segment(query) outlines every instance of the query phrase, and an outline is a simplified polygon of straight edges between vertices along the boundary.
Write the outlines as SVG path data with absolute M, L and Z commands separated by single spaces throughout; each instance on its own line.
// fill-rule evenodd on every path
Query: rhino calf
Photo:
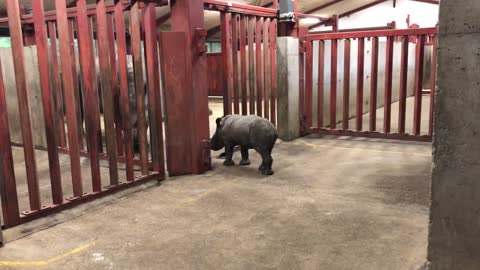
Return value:
M 274 125 L 266 119 L 253 115 L 244 116 L 238 115 L 228 115 L 216 120 L 217 129 L 211 140 L 211 149 L 217 151 L 225 147 L 226 160 L 224 162 L 224 166 L 232 166 L 235 164 L 232 158 L 235 146 L 239 145 L 241 149 L 242 160 L 239 164 L 243 166 L 250 165 L 248 149 L 254 149 L 262 156 L 262 163 L 259 168 L 262 174 L 267 175 L 271 175 L 275 172 L 272 169 L 273 160 L 271 154 L 273 148 L 278 137 L 278 133 Z

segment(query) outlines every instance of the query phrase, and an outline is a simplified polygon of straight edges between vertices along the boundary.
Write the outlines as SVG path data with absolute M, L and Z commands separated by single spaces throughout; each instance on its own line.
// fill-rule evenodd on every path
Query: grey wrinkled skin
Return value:
M 272 169 L 273 160 L 271 154 L 276 141 L 278 137 L 278 133 L 274 125 L 266 119 L 253 115 L 244 116 L 240 115 L 228 115 L 216 120 L 217 126 L 215 134 L 211 137 L 211 150 L 218 151 L 225 147 L 225 153 L 226 159 L 224 162 L 224 166 L 233 166 L 234 162 L 232 158 L 235 146 L 239 145 L 241 149 L 242 159 L 240 165 L 245 166 L 250 164 L 248 149 L 254 149 L 262 156 L 262 163 L 259 168 L 262 174 L 267 175 L 271 175 L 275 172 Z

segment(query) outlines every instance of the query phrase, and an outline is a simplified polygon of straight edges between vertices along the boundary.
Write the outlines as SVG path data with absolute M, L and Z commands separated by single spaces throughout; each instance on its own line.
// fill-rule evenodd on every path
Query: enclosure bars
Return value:
M 276 99 L 277 95 L 276 76 L 276 57 L 277 9 L 252 6 L 218 1 L 208 0 L 203 2 L 205 10 L 214 10 L 220 12 L 223 73 L 223 91 L 224 115 L 232 114 L 254 114 L 269 119 L 276 125 Z
M 431 141 L 432 135 L 431 125 L 433 112 L 435 75 L 436 57 L 436 28 L 389 30 L 323 33 L 306 35 L 305 92 L 304 113 L 305 121 L 303 129 L 310 133 L 317 133 L 394 139 L 424 141 Z M 429 111 L 429 129 L 421 133 L 423 87 L 425 43 L 427 39 L 432 41 L 428 44 L 432 47 L 432 62 L 430 80 L 431 92 L 428 93 L 431 99 Z M 393 50 L 396 39 L 401 39 L 400 80 L 398 87 L 399 113 L 398 127 L 395 133 L 391 131 L 392 84 L 394 55 Z M 410 37 L 414 37 L 415 51 L 415 64 L 413 98 L 414 104 L 412 120 L 413 124 L 411 134 L 405 131 L 407 100 L 408 50 Z M 354 131 L 348 124 L 352 116 L 349 110 L 351 93 L 350 75 L 351 63 L 350 58 L 352 41 L 357 41 L 357 75 L 355 110 L 353 117 L 355 121 Z M 337 58 L 338 44 L 340 40 L 344 45 L 343 82 L 343 109 L 340 116 L 337 112 Z M 317 105 L 318 111 L 316 126 L 312 124 L 313 110 L 313 42 L 319 42 L 318 95 Z M 378 90 L 378 77 L 379 65 L 383 65 L 385 69 L 384 115 L 383 130 L 378 130 L 376 110 L 379 106 L 377 102 Z M 325 82 L 323 77 L 325 61 L 331 61 L 330 78 L 329 124 L 325 126 L 323 122 L 325 112 L 324 95 L 324 88 Z M 371 70 L 365 75 L 365 39 L 371 40 L 372 46 L 367 49 L 372 49 L 371 62 Z M 371 76 L 369 98 L 371 102 L 369 107 L 364 108 L 364 79 Z M 385 63 L 379 63 L 379 40 L 386 39 L 385 52 Z M 331 60 L 324 59 L 325 51 L 325 42 L 329 42 L 331 49 Z M 363 114 L 368 111 L 369 115 L 369 123 L 368 130 L 364 130 L 363 123 Z M 341 128 L 336 126 L 342 121 Z
M 7 0 L 8 17 L 0 20 L 9 23 L 13 53 L 23 140 L 19 145 L 23 147 L 27 170 L 28 198 L 30 205 L 27 209 L 20 209 L 15 176 L 9 127 L 6 95 L 2 76 L 0 76 L 0 141 L 1 165 L 0 176 L 1 182 L 0 191 L 5 229 L 54 212 L 130 187 L 155 179 L 159 180 L 165 177 L 163 146 L 159 83 L 152 72 L 148 75 L 150 124 L 153 162 L 148 160 L 145 106 L 143 99 L 142 48 L 137 46 L 142 43 L 142 20 L 145 27 L 146 60 L 149 70 L 159 70 L 159 63 L 152 62 L 158 43 L 155 30 L 154 3 L 138 1 L 133 4 L 118 0 L 107 6 L 103 0 L 97 1 L 96 5 L 87 7 L 86 0 L 77 0 L 77 7 L 68 9 L 64 0 L 56 0 L 57 9 L 53 12 L 44 12 L 42 0 L 32 1 L 33 14 L 21 15 L 17 0 Z M 23 54 L 24 39 L 21 26 L 27 23 L 34 23 L 34 42 L 37 47 L 43 112 L 45 116 L 47 147 L 35 145 L 33 141 L 26 79 L 25 58 Z M 134 158 L 131 129 L 129 104 L 126 54 L 126 29 L 130 30 L 137 88 L 139 128 L 141 153 L 139 158 Z M 36 164 L 35 149 L 48 150 L 51 193 L 51 204 L 45 200 L 39 187 Z M 103 154 L 100 133 L 100 120 L 98 90 L 96 82 L 95 57 L 99 60 L 101 71 L 101 84 L 103 99 L 103 112 L 107 136 L 107 151 Z M 71 167 L 72 197 L 64 198 L 71 191 L 64 188 L 59 166 L 59 154 L 68 154 Z M 90 160 L 91 192 L 87 192 L 88 187 L 83 180 L 90 178 L 81 172 L 80 157 L 86 157 Z M 85 136 L 87 147 L 83 147 L 83 133 L 80 114 L 79 88 L 85 97 L 84 117 L 86 125 Z M 108 160 L 110 183 L 102 181 L 99 166 L 100 160 Z M 125 182 L 119 182 L 118 163 L 125 163 Z M 64 131 L 62 103 L 65 105 L 67 132 Z M 113 64 L 119 68 L 119 78 L 110 73 Z M 78 59 L 72 40 L 76 37 L 79 42 Z M 131 24 L 125 28 L 124 15 L 130 15 Z M 133 166 L 141 166 L 141 172 L 135 175 Z M 98 41 L 98 56 L 93 48 Z M 77 60 L 81 76 L 77 77 Z M 97 23 L 93 32 L 93 17 Z M 81 81 L 81 88 L 78 87 L 77 78 Z M 120 113 L 116 109 L 121 111 L 122 119 L 118 119 Z M 112 49 L 117 48 L 117 52 L 113 53 Z M 56 55 L 59 47 L 60 55 Z

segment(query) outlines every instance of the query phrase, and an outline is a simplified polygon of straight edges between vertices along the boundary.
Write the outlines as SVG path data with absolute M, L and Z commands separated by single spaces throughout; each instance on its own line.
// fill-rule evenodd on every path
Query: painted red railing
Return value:
M 419 28 L 415 29 L 383 30 L 308 34 L 305 38 L 305 94 L 301 92 L 304 118 L 303 132 L 399 139 L 430 141 L 432 136 L 433 109 L 435 88 L 436 44 L 437 28 Z M 427 46 L 432 46 L 431 57 L 430 91 L 423 91 L 425 52 Z M 428 128 L 422 130 L 422 99 L 427 92 L 431 101 L 428 116 Z M 318 49 L 318 69 L 318 84 L 314 93 L 314 44 Z M 409 74 L 409 46 L 415 46 L 415 66 L 413 74 Z M 398 125 L 392 129 L 392 104 L 398 99 Z M 383 108 L 383 128 L 377 127 L 377 110 Z M 414 81 L 413 89 L 408 89 L 408 79 L 413 75 Z M 352 76 L 356 78 L 355 92 L 351 92 L 352 84 L 351 80 Z M 314 104 L 317 108 L 317 122 L 313 124 L 314 114 Z M 400 64 L 394 68 L 395 56 L 400 57 Z M 351 52 L 356 49 L 356 62 L 353 62 Z M 398 75 L 399 79 L 398 85 L 393 85 L 393 78 Z M 329 74 L 329 89 L 324 89 L 328 85 L 325 79 L 325 74 Z M 350 111 L 351 102 L 355 103 L 355 113 Z M 406 125 L 411 122 L 411 132 L 406 132 Z M 331 64 L 329 70 L 325 70 L 326 60 Z M 383 95 L 383 104 L 379 103 L 378 95 Z M 414 105 L 409 107 L 407 102 L 411 97 Z M 384 82 L 377 81 L 381 74 L 385 78 Z M 336 101 L 340 93 L 343 99 L 341 103 Z M 379 63 L 379 54 L 385 59 L 383 63 Z M 365 70 L 367 60 L 370 64 L 370 70 Z M 341 114 L 337 112 L 339 103 L 342 107 Z M 368 50 L 371 59 L 364 59 Z M 369 94 L 365 93 L 367 85 L 367 79 L 369 83 L 368 88 Z M 415 37 L 415 43 L 411 43 L 410 37 Z M 312 100 L 315 92 L 317 93 L 317 100 Z M 330 59 L 326 59 L 326 53 L 330 53 Z M 343 74 L 339 75 L 339 63 Z M 339 54 L 340 42 L 343 52 Z M 399 53 L 394 54 L 394 48 L 398 49 Z M 339 83 L 344 87 L 339 92 Z M 412 119 L 407 119 L 408 114 L 412 114 Z M 354 120 L 354 126 L 350 125 L 350 120 Z M 391 95 L 398 92 L 398 98 Z M 425 43 L 427 39 L 431 41 L 429 45 Z M 326 52 L 327 44 L 331 48 Z M 352 68 L 356 70 L 356 74 L 352 73 Z M 393 73 L 399 68 L 399 74 Z M 329 120 L 324 122 L 327 114 Z M 330 98 L 326 101 L 327 92 Z M 384 91 L 379 91 L 381 85 Z M 329 112 L 324 111 L 329 106 Z M 396 39 L 402 40 L 397 44 Z M 368 40 L 369 46 L 365 48 Z M 379 49 L 384 46 L 384 50 Z M 368 125 L 363 124 L 368 121 Z
M 205 2 L 205 9 L 220 11 L 223 73 L 223 80 L 224 114 L 255 114 L 268 119 L 276 124 L 276 46 L 277 28 L 276 9 L 267 8 L 236 4 L 227 5 L 226 2 L 209 0 Z
M 7 102 L 2 75 L 0 79 L 0 148 L 2 167 L 0 171 L 2 208 L 4 227 L 11 227 L 36 218 L 110 193 L 155 179 L 160 180 L 166 175 L 163 149 L 164 145 L 159 70 L 155 9 L 157 4 L 150 1 L 137 1 L 133 3 L 117 0 L 112 5 L 106 5 L 104 0 L 99 0 L 96 5 L 88 6 L 86 0 L 77 0 L 75 8 L 67 9 L 65 0 L 56 0 L 56 11 L 44 12 L 43 0 L 32 1 L 32 14 L 21 15 L 18 0 L 7 0 L 8 18 L 0 20 L 8 21 L 11 38 L 22 135 L 22 144 L 11 143 L 8 119 Z M 47 147 L 36 146 L 32 137 L 32 121 L 30 115 L 24 51 L 24 35 L 22 24 L 34 23 L 34 41 L 37 50 L 43 112 L 45 120 Z M 15 145 L 23 147 L 28 191 L 28 206 L 20 205 L 19 186 L 15 174 L 12 149 Z M 40 181 L 37 167 L 36 150 L 48 151 L 50 194 L 46 195 L 39 186 Z M 129 76 L 127 66 L 128 47 L 131 47 L 134 70 L 135 93 L 129 93 Z M 66 175 L 59 170 L 65 163 L 60 163 L 61 155 L 67 154 L 70 167 L 71 191 L 65 189 Z M 131 117 L 132 113 L 138 120 L 138 156 L 134 152 Z M 86 175 L 81 163 L 81 157 L 88 158 L 90 175 Z M 132 95 L 136 97 L 136 112 L 132 111 L 129 100 Z M 144 62 L 146 63 L 148 92 L 145 97 Z M 101 173 L 101 160 L 107 161 L 108 172 Z M 82 107 L 84 112 L 85 129 L 84 130 L 80 114 Z M 97 78 L 96 66 L 97 58 L 100 72 Z M 86 183 L 86 179 L 91 179 L 91 191 Z M 101 118 L 106 139 L 102 138 Z M 78 43 L 78 53 L 74 43 L 74 38 Z M 125 15 L 130 18 L 126 26 Z M 84 99 L 84 105 L 80 99 L 80 92 Z M 125 168 L 121 175 L 120 165 Z M 101 101 L 103 110 L 99 112 Z M 131 40 L 127 40 L 127 31 Z

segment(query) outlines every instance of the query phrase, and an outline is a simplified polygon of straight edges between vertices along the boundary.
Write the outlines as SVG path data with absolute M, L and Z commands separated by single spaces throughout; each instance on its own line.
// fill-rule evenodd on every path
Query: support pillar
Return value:
M 205 45 L 204 16 L 204 12 L 203 1 L 193 0 L 171 0 L 171 13 L 172 31 L 181 32 L 185 32 L 185 38 L 186 78 L 185 97 L 180 101 L 191 111 L 186 111 L 190 116 L 190 126 L 183 131 L 190 136 L 190 150 L 192 155 L 191 168 L 191 173 L 198 174 L 205 172 L 211 168 L 210 151 L 208 146 L 209 134 L 208 86 L 207 77 L 207 62 Z
M 299 61 L 299 42 L 297 38 L 291 37 L 277 37 L 277 71 L 278 111 L 278 126 L 279 138 L 284 141 L 291 141 L 300 137 L 300 122 L 299 75 L 300 68 Z
M 477 18 L 480 13 L 480 6 L 477 0 L 464 0 L 460 6 L 456 0 L 442 0 L 440 6 L 440 26 L 439 33 L 437 94 L 434 121 L 434 142 L 432 184 L 432 197 L 428 253 L 429 270 L 469 270 L 480 269 L 480 133 L 480 74 L 477 69 L 480 64 L 480 23 Z

